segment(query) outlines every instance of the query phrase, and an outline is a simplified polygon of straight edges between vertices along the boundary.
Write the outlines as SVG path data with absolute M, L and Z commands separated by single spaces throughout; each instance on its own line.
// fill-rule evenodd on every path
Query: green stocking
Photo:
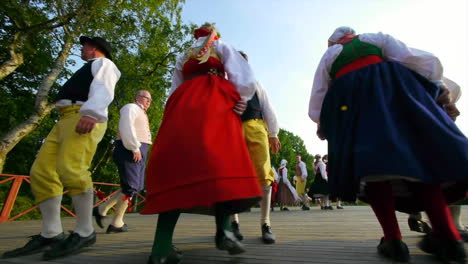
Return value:
M 181 212 L 177 211 L 170 211 L 159 214 L 158 219 L 154 242 L 152 249 L 152 255 L 157 256 L 167 256 L 172 249 L 172 243 L 173 233 L 178 219 Z

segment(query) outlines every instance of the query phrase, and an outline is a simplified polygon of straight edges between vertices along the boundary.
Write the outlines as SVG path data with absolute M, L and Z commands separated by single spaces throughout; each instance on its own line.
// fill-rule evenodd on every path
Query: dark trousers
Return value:
M 115 148 L 113 154 L 113 159 L 117 166 L 119 172 L 121 188 L 122 188 L 122 193 L 130 197 L 144 189 L 144 178 L 146 162 L 148 148 L 150 144 L 143 143 L 141 144 L 140 151 L 142 155 L 142 160 L 139 162 L 135 162 L 133 159 L 133 152 L 126 149 L 120 139 L 115 142 Z

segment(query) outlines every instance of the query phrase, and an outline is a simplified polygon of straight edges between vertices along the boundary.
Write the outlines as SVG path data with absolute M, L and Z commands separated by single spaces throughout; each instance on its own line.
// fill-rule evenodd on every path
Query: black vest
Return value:
M 74 103 L 77 101 L 87 101 L 91 83 L 94 77 L 93 77 L 91 69 L 93 61 L 88 62 L 72 75 L 70 79 L 63 85 L 56 97 L 56 101 L 63 99 L 69 99 Z
M 250 101 L 247 102 L 247 107 L 245 111 L 241 116 L 241 120 L 244 122 L 253 119 L 263 119 L 263 116 L 261 106 L 256 92 Z

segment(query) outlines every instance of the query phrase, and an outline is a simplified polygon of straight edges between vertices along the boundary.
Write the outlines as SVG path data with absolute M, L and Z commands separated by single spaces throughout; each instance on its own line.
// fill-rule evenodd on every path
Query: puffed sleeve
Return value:
M 185 54 L 183 53 L 179 55 L 176 61 L 176 64 L 173 73 L 172 80 L 172 84 L 169 93 L 168 97 L 184 82 L 182 71 L 183 69 L 183 65 L 182 65 Z
M 221 41 L 222 40 L 217 40 L 214 44 L 214 48 L 215 52 L 219 55 L 221 60 L 223 64 L 229 80 L 234 86 L 236 88 L 243 99 L 247 100 L 251 99 L 255 92 L 256 88 L 256 80 L 252 69 L 246 60 L 240 55 L 238 51 L 228 44 Z
M 438 85 L 442 84 L 443 68 L 439 59 L 434 55 L 426 51 L 408 47 L 406 44 L 390 35 L 379 32 L 380 33 L 367 33 L 359 35 L 359 39 L 364 42 L 372 44 L 382 49 L 384 59 L 391 61 L 398 62 L 412 70 L 417 72 L 431 81 Z
M 315 73 L 309 104 L 309 109 L 308 113 L 310 118 L 316 123 L 319 123 L 320 114 L 324 98 L 328 90 L 331 79 L 329 74 L 332 64 L 343 49 L 342 45 L 334 45 L 329 47 L 321 59 L 319 64 Z
M 258 81 L 257 83 L 257 93 L 263 113 L 263 117 L 267 125 L 268 129 L 268 134 L 270 138 L 276 138 L 279 136 L 277 136 L 279 132 L 279 126 L 277 120 L 276 115 L 270 102 L 266 91 Z
M 114 92 L 116 84 L 119 79 L 121 74 L 120 72 L 112 61 L 106 58 L 99 58 L 92 61 L 91 71 L 94 78 L 91 83 L 87 101 L 82 106 L 80 110 L 81 115 L 91 117 L 95 119 L 100 123 L 108 121 L 108 107 L 114 97 Z
M 323 179 L 328 181 L 328 178 L 325 165 L 324 163 L 319 163 L 318 167 L 319 167 L 321 174 L 321 175 Z

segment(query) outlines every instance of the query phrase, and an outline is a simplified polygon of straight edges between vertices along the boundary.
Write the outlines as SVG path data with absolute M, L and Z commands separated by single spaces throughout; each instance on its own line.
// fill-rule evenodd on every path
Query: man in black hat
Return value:
M 98 37 L 91 38 L 83 36 L 79 39 L 83 46 L 81 50 L 81 58 L 87 62 L 61 87 L 56 99 L 56 107 L 60 114 L 60 118 L 45 140 L 31 169 L 31 188 L 41 212 L 43 220 L 41 232 L 33 237 L 25 246 L 3 253 L 4 258 L 28 255 L 42 251 L 50 247 L 43 255 L 43 259 L 48 260 L 78 252 L 81 248 L 95 244 L 96 236 L 92 223 L 93 185 L 90 175 L 89 168 L 97 146 L 103 137 L 107 126 L 108 105 L 113 101 L 115 86 L 120 77 L 120 72 L 111 60 L 111 45 L 103 39 Z M 64 186 L 68 190 L 72 200 L 77 219 L 74 231 L 66 238 L 63 232 L 60 216 L 60 208 Z

